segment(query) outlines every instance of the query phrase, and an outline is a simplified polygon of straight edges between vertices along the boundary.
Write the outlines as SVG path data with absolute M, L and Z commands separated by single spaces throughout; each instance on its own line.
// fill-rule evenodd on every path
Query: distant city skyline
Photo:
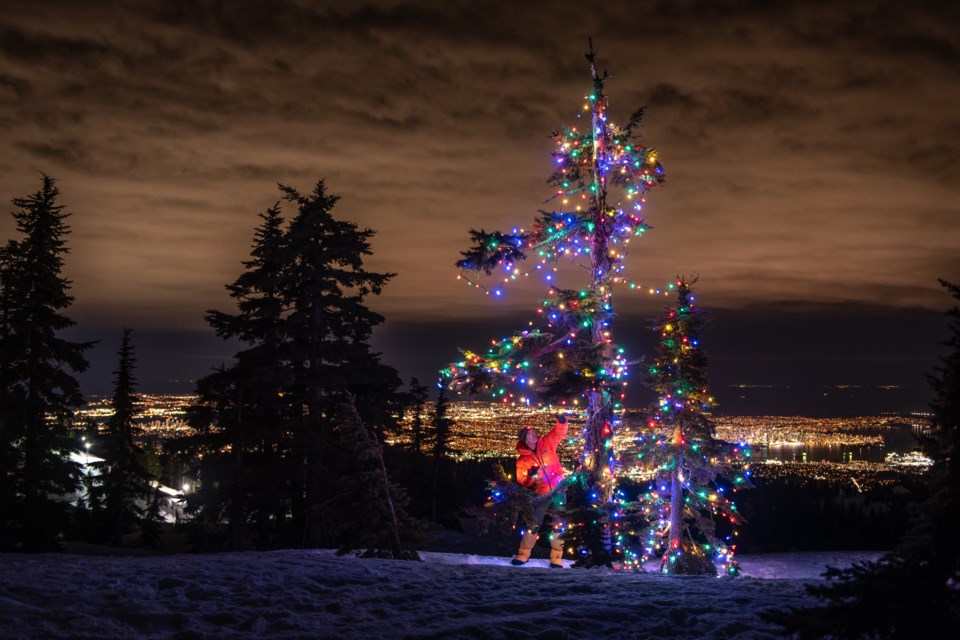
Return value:
M 496 301 L 458 280 L 454 262 L 469 243 L 468 229 L 528 226 L 548 198 L 552 128 L 574 124 L 591 82 L 583 55 L 592 36 L 600 69 L 608 69 L 611 118 L 622 124 L 639 106 L 646 106 L 641 140 L 657 150 L 666 170 L 666 184 L 650 193 L 645 212 L 652 231 L 630 244 L 626 275 L 644 286 L 617 293 L 615 335 L 637 359 L 649 354 L 646 323 L 668 299 L 639 292 L 663 287 L 678 275 L 700 275 L 696 293 L 714 321 L 705 341 L 720 402 L 737 407 L 743 399 L 723 391 L 733 384 L 901 386 L 909 406 L 925 404 L 925 383 L 947 331 L 942 312 L 952 303 L 936 279 L 960 280 L 960 128 L 956 7 L 932 0 L 911 3 L 722 1 L 674 3 L 612 1 L 587 9 L 579 2 L 515 3 L 360 0 L 354 3 L 102 1 L 49 0 L 5 5 L 0 24 L 0 196 L 6 200 L 36 191 L 41 171 L 57 178 L 72 229 L 64 273 L 73 283 L 75 336 L 100 341 L 81 380 L 88 394 L 107 390 L 121 326 L 133 328 L 142 389 L 188 391 L 193 379 L 229 360 L 237 345 L 220 343 L 202 321 L 205 310 L 233 308 L 223 286 L 237 277 L 247 256 L 258 214 L 279 200 L 278 181 L 308 192 L 320 177 L 341 200 L 333 214 L 375 230 L 367 268 L 398 274 L 369 305 L 388 319 L 373 340 L 386 362 L 426 383 L 463 348 L 478 350 L 531 319 L 545 286 L 532 275 Z M 0 215 L 0 239 L 14 237 L 12 217 Z M 797 398 L 793 411 L 803 412 L 813 400 Z M 574 268 L 563 285 L 577 286 Z
M 908 476 L 917 476 L 926 472 L 933 460 L 915 452 L 917 435 L 930 427 L 927 418 L 871 415 L 846 418 L 822 418 L 759 415 L 746 417 L 716 417 L 716 436 L 728 442 L 745 442 L 750 444 L 752 467 L 757 477 L 787 477 L 854 485 L 860 491 L 882 484 L 893 485 Z M 553 422 L 553 412 L 527 407 L 478 402 L 451 402 L 448 415 L 454 421 L 449 443 L 450 457 L 460 461 L 511 458 L 515 455 L 517 429 L 524 425 L 532 425 L 537 429 L 548 430 Z M 187 436 L 193 431 L 184 420 L 186 408 L 193 396 L 162 396 L 143 394 L 134 408 L 145 439 L 155 442 L 170 438 Z M 628 410 L 622 415 L 623 423 L 613 442 L 614 449 L 628 460 L 636 442 L 637 430 L 645 425 L 642 411 Z M 104 422 L 111 414 L 108 399 L 101 399 L 80 410 L 80 418 Z M 402 446 L 412 444 L 411 417 L 407 416 L 398 433 L 391 434 L 387 441 Z M 575 464 L 578 444 L 568 440 L 561 449 L 561 457 L 566 464 Z M 645 475 L 640 468 L 626 470 L 626 476 L 637 479 Z M 575 417 L 571 425 L 575 433 L 581 427 L 582 420 Z M 87 454 L 97 453 L 88 443 Z M 428 417 L 432 407 L 425 407 Z

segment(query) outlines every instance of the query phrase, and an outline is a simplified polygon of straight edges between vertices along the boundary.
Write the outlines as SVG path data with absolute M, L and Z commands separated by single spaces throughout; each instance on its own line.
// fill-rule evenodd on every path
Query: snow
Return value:
M 826 566 L 841 567 L 880 556 L 877 552 L 779 553 L 738 556 L 743 573 L 738 577 L 667 576 L 649 572 L 619 572 L 607 569 L 549 569 L 547 559 L 533 559 L 523 567 L 510 567 L 510 558 L 422 551 L 423 562 L 363 559 L 326 550 L 283 550 L 279 551 L 137 557 L 110 557 L 64 554 L 21 555 L 0 553 L 0 639 L 143 639 L 446 638 L 631 638 L 723 638 L 768 639 L 785 637 L 778 628 L 763 621 L 758 614 L 764 610 L 803 606 L 817 602 L 805 592 L 804 585 L 821 581 Z

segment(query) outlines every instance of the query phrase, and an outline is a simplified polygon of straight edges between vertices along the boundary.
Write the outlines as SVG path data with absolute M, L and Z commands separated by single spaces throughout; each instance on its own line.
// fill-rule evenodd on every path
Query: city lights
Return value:
M 920 433 L 929 427 L 929 416 L 919 415 L 908 416 L 885 415 L 842 418 L 814 418 L 798 416 L 714 416 L 717 437 L 728 442 L 745 442 L 750 445 L 754 458 L 752 469 L 756 478 L 793 478 L 799 481 L 824 481 L 841 484 L 858 483 L 862 489 L 896 482 L 899 476 L 922 474 L 930 467 L 930 459 L 908 450 L 895 451 L 885 444 L 886 436 L 897 433 Z M 495 402 L 450 402 L 448 416 L 455 421 L 450 438 L 450 458 L 459 461 L 509 459 L 515 456 L 516 434 L 520 427 L 530 425 L 542 431 L 549 430 L 555 413 L 548 408 Z M 137 420 L 142 421 L 144 437 L 158 441 L 193 433 L 193 429 L 185 421 L 187 409 L 196 397 L 189 395 L 163 395 L 141 394 L 137 405 Z M 612 447 L 628 456 L 645 421 L 641 410 L 627 409 L 620 412 L 621 427 L 613 436 Z M 100 424 L 110 417 L 109 398 L 95 398 L 77 413 L 78 425 L 89 418 Z M 577 451 L 576 435 L 583 425 L 571 414 L 570 436 L 558 452 L 567 469 L 575 468 Z M 407 445 L 411 438 L 411 417 L 386 442 L 395 445 Z M 624 474 L 632 481 L 648 480 L 635 471 Z M 80 440 L 87 451 L 90 443 Z

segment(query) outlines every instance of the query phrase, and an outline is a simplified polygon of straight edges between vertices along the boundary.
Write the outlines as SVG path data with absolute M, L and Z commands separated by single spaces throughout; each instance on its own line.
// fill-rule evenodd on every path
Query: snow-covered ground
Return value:
M 804 584 L 819 581 L 826 566 L 843 566 L 880 555 L 870 552 L 764 554 L 739 557 L 743 574 L 736 578 L 711 578 L 591 569 L 548 569 L 546 560 L 533 559 L 524 567 L 510 567 L 509 558 L 423 552 L 423 563 L 338 556 L 331 551 L 284 550 L 280 551 L 141 557 L 103 557 L 62 554 L 30 555 L 0 554 L 0 638 L 152 639 L 449 638 L 658 638 L 783 638 L 782 632 L 758 618 L 761 611 L 815 603 L 804 591 Z

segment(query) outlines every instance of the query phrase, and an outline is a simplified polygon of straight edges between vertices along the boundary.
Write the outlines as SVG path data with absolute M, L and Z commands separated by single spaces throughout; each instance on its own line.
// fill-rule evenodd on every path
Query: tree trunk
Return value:
M 326 426 L 324 416 L 324 389 L 316 378 L 323 361 L 323 310 L 319 300 L 313 300 L 310 310 L 310 357 L 305 388 L 307 409 L 304 439 L 307 444 L 306 451 L 306 515 L 304 542 L 307 547 L 321 547 L 326 541 L 323 507 L 326 501 L 326 484 L 323 480 L 323 451 L 326 440 Z
M 595 134 L 602 125 L 596 107 L 592 111 L 592 125 L 594 134 L 593 163 L 593 200 L 595 229 L 592 237 L 591 250 L 591 280 L 589 289 L 595 300 L 602 301 L 603 307 L 595 315 L 591 338 L 593 345 L 602 345 L 602 367 L 609 370 L 612 364 L 611 350 L 612 338 L 610 323 L 612 312 L 607 303 L 610 293 L 610 264 L 608 256 L 608 233 L 606 221 L 606 186 L 599 167 L 599 160 L 604 154 L 603 141 Z M 601 504 L 608 504 L 612 498 L 615 482 L 608 461 L 615 454 L 606 445 L 606 440 L 612 437 L 612 409 L 610 393 L 603 385 L 590 392 L 582 458 L 583 467 L 586 471 L 586 485 L 599 491 Z M 611 530 L 609 521 L 603 519 L 601 535 L 609 558 L 611 550 Z M 591 72 L 595 81 L 599 80 L 591 59 Z
M 312 415 L 307 422 L 308 431 L 304 436 L 306 446 L 305 457 L 305 484 L 304 499 L 305 517 L 304 546 L 311 548 L 323 547 L 324 539 L 323 494 L 324 488 L 322 469 L 323 460 L 322 453 L 323 446 L 320 420 L 314 420 Z M 311 406 L 311 414 L 315 410 Z
M 684 480 L 683 473 L 684 461 L 681 451 L 683 435 L 682 425 L 675 426 L 673 445 L 676 449 L 676 466 L 673 472 L 671 484 L 671 498 L 669 532 L 667 550 L 661 562 L 661 572 L 666 568 L 669 572 L 670 566 L 670 556 L 682 548 L 683 518 L 684 505 L 683 492 L 683 484 Z
M 402 556 L 402 552 L 398 521 L 390 490 L 390 483 L 383 455 L 383 451 L 374 433 L 370 430 L 370 437 L 376 441 L 377 455 L 382 474 L 384 499 L 387 505 L 391 523 L 392 535 L 391 541 L 394 557 L 398 559 Z M 361 423 L 360 428 L 364 428 Z
M 258 550 L 266 550 L 269 546 L 269 501 L 270 491 L 268 487 L 263 485 L 267 478 L 260 477 L 260 484 L 257 488 L 256 492 L 257 498 L 257 513 L 256 517 L 257 535 L 257 541 L 256 546 Z M 273 469 L 274 459 L 271 453 L 270 447 L 266 441 L 262 441 L 260 445 L 260 452 L 261 458 L 260 469 Z

